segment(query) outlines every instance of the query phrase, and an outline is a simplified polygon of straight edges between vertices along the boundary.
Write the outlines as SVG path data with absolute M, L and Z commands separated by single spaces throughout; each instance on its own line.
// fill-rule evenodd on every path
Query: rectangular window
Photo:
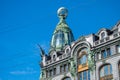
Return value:
M 68 71 L 66 69 L 67 65 L 65 63 L 64 68 L 64 72 Z
M 56 68 L 54 68 L 53 76 L 54 75 L 56 75 Z
M 60 66 L 60 73 L 62 73 L 62 66 Z
M 106 52 L 107 50 L 107 56 L 111 56 L 111 52 L 110 48 L 107 48 Z
M 116 48 L 117 49 L 117 53 L 120 53 L 120 45 L 117 45 Z
M 52 76 L 52 70 L 50 70 L 50 72 L 49 76 Z
M 102 50 L 101 54 L 102 52 L 102 58 L 106 58 L 107 56 L 106 51 L 104 50 Z

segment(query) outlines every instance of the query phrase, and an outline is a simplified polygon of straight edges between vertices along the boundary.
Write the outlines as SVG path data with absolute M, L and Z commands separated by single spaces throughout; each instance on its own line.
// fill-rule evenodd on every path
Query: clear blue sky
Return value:
M 39 53 L 39 49 L 37 46 L 38 43 L 48 52 L 50 42 L 52 34 L 59 20 L 56 13 L 57 9 L 62 6 L 68 8 L 69 14 L 68 12 L 67 22 L 71 29 L 72 29 L 75 39 L 77 39 L 82 35 L 86 35 L 92 33 L 96 33 L 99 29 L 104 27 L 109 29 L 117 23 L 120 19 L 120 0 L 0 0 L 0 80 L 37 80 L 39 79 L 40 69 L 39 64 L 40 58 Z

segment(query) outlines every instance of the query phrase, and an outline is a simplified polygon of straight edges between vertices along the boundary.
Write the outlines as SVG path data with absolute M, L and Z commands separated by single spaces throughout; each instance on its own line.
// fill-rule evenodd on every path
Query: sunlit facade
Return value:
M 81 36 L 79 39 L 75 40 L 71 29 L 70 29 L 65 20 L 67 16 L 68 12 L 66 8 L 62 7 L 58 10 L 58 16 L 60 19 L 59 23 L 58 23 L 51 39 L 49 52 L 48 55 L 44 53 L 43 49 L 40 46 L 42 60 L 40 64 L 41 68 L 40 80 L 120 80 L 120 22 L 117 23 L 112 29 L 108 29 L 104 28 L 100 29 L 97 33 L 88 35 L 86 36 Z

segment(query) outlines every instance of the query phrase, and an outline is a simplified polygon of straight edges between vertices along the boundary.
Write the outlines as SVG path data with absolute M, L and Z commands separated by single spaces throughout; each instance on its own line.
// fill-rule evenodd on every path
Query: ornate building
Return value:
M 111 29 L 110 30 L 105 28 L 99 30 L 98 33 L 80 37 L 79 39 L 75 40 L 71 30 L 68 26 L 65 20 L 67 16 L 68 12 L 66 8 L 62 7 L 58 10 L 58 13 L 57 13 L 60 20 L 56 27 L 55 31 L 53 32 L 52 41 L 51 39 L 50 49 L 48 55 L 44 53 L 44 51 L 40 46 L 42 60 L 40 64 L 41 65 L 41 69 L 40 80 L 120 80 L 120 22 L 118 23 Z

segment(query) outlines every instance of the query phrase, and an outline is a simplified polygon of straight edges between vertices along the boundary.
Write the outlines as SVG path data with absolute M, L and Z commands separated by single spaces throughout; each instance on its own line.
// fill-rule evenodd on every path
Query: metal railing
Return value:
M 70 53 L 66 53 L 68 54 L 64 54 L 54 59 L 50 60 L 46 62 L 47 65 L 52 63 L 63 59 L 70 56 Z
M 118 33 L 115 33 L 107 37 L 100 40 L 98 40 L 94 42 L 94 46 L 104 43 L 110 40 L 114 39 L 118 37 L 120 37 L 120 32 L 116 32 Z

